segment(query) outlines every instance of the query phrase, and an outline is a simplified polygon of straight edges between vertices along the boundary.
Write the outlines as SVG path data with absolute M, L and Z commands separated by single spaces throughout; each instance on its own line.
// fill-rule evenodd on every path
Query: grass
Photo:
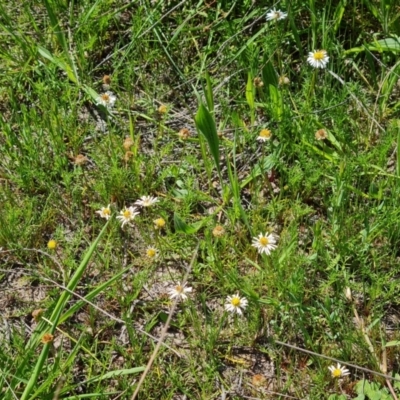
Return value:
M 1 313 L 0 386 L 2 399 L 258 399 L 397 399 L 400 395 L 398 354 L 400 315 L 398 293 L 400 231 L 399 226 L 400 164 L 397 148 L 400 138 L 399 90 L 400 12 L 395 0 L 350 2 L 332 0 L 281 3 L 242 1 L 90 1 L 71 2 L 44 0 L 33 2 L 6 2 L 0 6 L 1 113 L 0 118 L 0 307 Z M 122 228 L 117 216 L 144 195 L 159 198 L 152 207 L 139 207 L 140 214 Z M 269 254 L 259 254 L 251 241 L 261 233 L 278 235 L 277 248 Z M 307 62 L 308 53 L 323 48 L 330 58 L 326 68 L 314 69 Z M 249 302 L 241 315 L 225 311 L 226 297 L 237 294 Z M 180 282 L 192 288 L 186 301 L 171 299 L 168 291 Z M 339 362 L 348 368 L 351 375 L 334 380 L 328 367 Z M 288 13 L 285 19 L 267 22 L 264 15 L 274 7 Z M 113 108 L 99 104 L 99 96 L 110 91 L 117 99 Z M 262 128 L 273 134 L 265 143 L 257 140 Z M 112 218 L 105 220 L 96 212 L 109 206 Z M 159 230 L 153 223 L 161 217 L 167 223 Z M 149 258 L 148 247 L 156 248 L 157 256 Z

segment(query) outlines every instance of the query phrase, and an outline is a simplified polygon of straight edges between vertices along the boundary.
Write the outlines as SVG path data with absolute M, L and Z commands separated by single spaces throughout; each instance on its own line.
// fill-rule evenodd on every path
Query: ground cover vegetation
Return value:
M 0 99 L 0 321 L 0 399 L 23 399 L 396 399 L 400 396 L 399 335 L 400 158 L 397 151 L 400 140 L 400 7 L 395 0 L 217 1 L 40 0 L 0 2 Z

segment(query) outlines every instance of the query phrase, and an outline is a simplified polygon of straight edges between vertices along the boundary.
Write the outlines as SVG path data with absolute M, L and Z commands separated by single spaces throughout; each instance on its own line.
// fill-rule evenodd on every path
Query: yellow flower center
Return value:
M 131 216 L 131 212 L 129 210 L 125 210 L 123 213 L 123 215 L 125 219 L 129 219 Z
M 103 210 L 103 214 L 108 215 L 112 214 L 111 213 L 110 209 L 106 208 Z
M 270 130 L 268 129 L 262 129 L 260 132 L 259 136 L 265 138 L 270 138 L 272 134 Z
M 319 50 L 321 51 L 316 51 L 313 55 L 314 59 L 318 61 L 320 61 L 324 59 L 325 58 L 325 54 L 326 54 L 324 50 Z
M 54 250 L 57 246 L 57 242 L 55 240 L 51 240 L 47 243 L 49 244 L 47 245 L 50 250 Z
M 167 107 L 166 105 L 162 105 L 158 108 L 158 112 L 162 114 L 165 114 L 167 111 Z
M 101 95 L 102 100 L 106 102 L 109 102 L 110 100 L 110 96 L 106 93 L 105 93 Z
M 335 368 L 332 373 L 332 375 L 334 378 L 338 378 L 342 375 L 342 371 L 341 369 Z
M 156 228 L 162 228 L 164 227 L 166 223 L 164 219 L 163 218 L 159 218 L 155 220 L 154 221 Z
M 241 301 L 239 297 L 233 297 L 231 301 L 231 303 L 234 307 L 238 307 L 239 306 Z
M 267 237 L 262 237 L 261 239 L 260 237 L 259 243 L 263 246 L 267 246 L 269 243 L 269 241 Z
M 175 287 L 176 292 L 181 293 L 182 293 L 184 288 L 182 287 L 184 286 L 178 285 Z
M 152 258 L 155 257 L 156 253 L 156 250 L 152 248 L 151 249 L 147 249 L 147 253 L 148 257 Z

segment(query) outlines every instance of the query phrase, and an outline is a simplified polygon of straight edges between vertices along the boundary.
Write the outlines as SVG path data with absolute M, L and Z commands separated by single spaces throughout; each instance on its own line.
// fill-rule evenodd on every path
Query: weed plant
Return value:
M 396 399 L 400 396 L 399 335 L 400 160 L 397 149 L 400 142 L 400 8 L 395 0 L 258 1 L 80 0 L 41 0 L 0 2 L 1 111 L 0 116 L 0 398 L 5 400 L 108 399 Z

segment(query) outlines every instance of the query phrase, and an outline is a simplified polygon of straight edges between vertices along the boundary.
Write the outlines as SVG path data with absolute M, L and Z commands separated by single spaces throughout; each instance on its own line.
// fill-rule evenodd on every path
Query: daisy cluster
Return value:
M 140 212 L 139 207 L 143 208 L 152 206 L 158 202 L 158 198 L 150 196 L 143 196 L 134 203 L 134 206 L 126 207 L 120 211 L 116 218 L 121 223 L 121 227 L 131 223 Z M 256 248 L 259 254 L 263 254 L 270 255 L 272 251 L 277 248 L 277 244 L 278 236 L 272 233 L 268 234 L 261 233 L 252 239 L 252 246 Z M 227 296 L 224 308 L 228 312 L 234 314 L 242 315 L 244 310 L 248 304 L 248 300 L 238 294 Z M 183 283 L 178 282 L 177 284 L 172 286 L 168 291 L 170 299 L 187 300 L 188 294 L 192 292 L 192 288 Z M 102 218 L 109 220 L 112 215 L 110 205 L 106 206 L 95 212 Z M 151 246 L 146 249 L 146 256 L 151 259 L 157 258 L 158 252 L 157 248 Z M 166 223 L 163 218 L 158 218 L 153 221 L 155 230 L 163 229 Z M 217 226 L 213 231 L 214 236 L 219 237 L 223 235 L 225 231 L 222 226 Z
M 119 214 L 116 218 L 121 222 L 121 227 L 124 227 L 125 224 L 128 224 L 133 221 L 136 216 L 140 214 L 138 207 L 149 207 L 153 205 L 158 202 L 158 198 L 149 196 L 143 196 L 134 203 L 137 207 L 132 206 L 126 207 L 119 212 Z M 100 210 L 96 211 L 101 217 L 107 220 L 111 217 L 111 210 L 110 204 L 106 207 L 102 207 Z M 155 226 L 161 228 L 165 225 L 165 221 L 161 218 L 159 218 L 154 221 Z

